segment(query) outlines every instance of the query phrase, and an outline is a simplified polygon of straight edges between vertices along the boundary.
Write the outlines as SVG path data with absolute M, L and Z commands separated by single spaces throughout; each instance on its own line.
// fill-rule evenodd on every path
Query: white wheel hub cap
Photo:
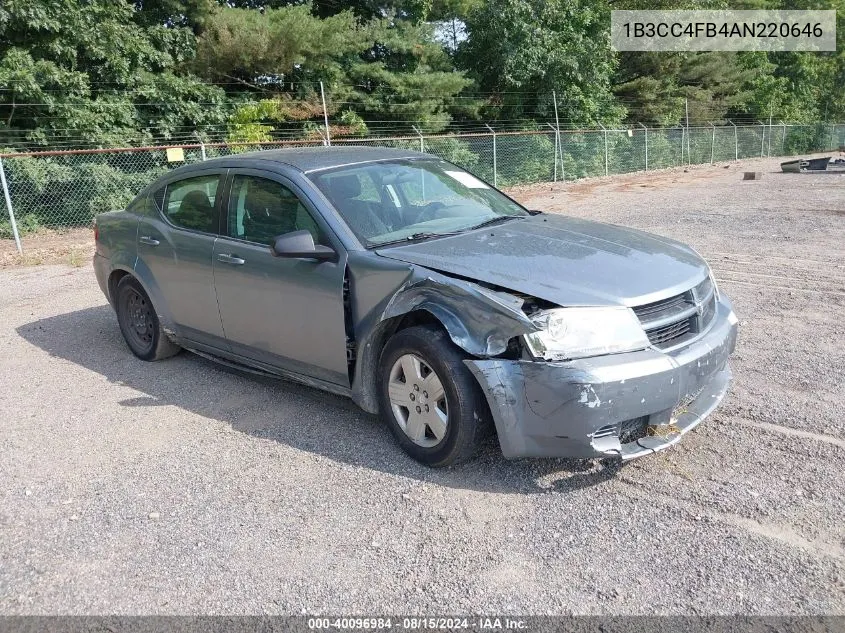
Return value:
M 414 443 L 427 448 L 435 446 L 445 437 L 448 425 L 448 411 L 444 388 L 439 378 L 432 368 L 415 354 L 404 354 L 394 364 L 389 375 L 388 392 L 392 412 L 399 426 Z

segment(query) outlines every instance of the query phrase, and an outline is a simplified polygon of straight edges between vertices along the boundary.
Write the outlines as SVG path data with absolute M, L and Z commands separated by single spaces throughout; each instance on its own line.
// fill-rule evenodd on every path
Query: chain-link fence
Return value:
M 499 187 L 574 179 L 738 159 L 833 150 L 845 145 L 845 124 L 777 125 L 734 125 L 724 126 L 651 128 L 641 125 L 627 129 L 565 130 L 554 129 L 498 132 L 489 127 L 486 133 L 333 139 L 332 145 L 359 145 L 413 149 L 433 154 L 456 164 Z M 0 239 L 24 236 L 41 228 L 58 229 L 90 225 L 96 213 L 123 208 L 141 188 L 174 167 L 235 153 L 265 149 L 324 145 L 319 139 L 251 144 L 198 144 L 169 147 L 153 147 L 0 154 L 0 175 L 8 216 L 0 222 Z

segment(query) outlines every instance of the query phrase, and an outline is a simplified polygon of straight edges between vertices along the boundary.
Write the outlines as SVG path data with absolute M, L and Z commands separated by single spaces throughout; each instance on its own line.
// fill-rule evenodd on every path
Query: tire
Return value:
M 471 458 L 487 436 L 491 427 L 488 406 L 474 378 L 463 362 L 467 356 L 454 345 L 445 331 L 434 326 L 416 326 L 398 332 L 387 343 L 381 353 L 378 370 L 378 395 L 380 415 L 390 429 L 404 451 L 416 460 L 430 467 L 442 467 L 461 463 Z M 425 427 L 420 432 L 421 420 Z
M 182 349 L 170 340 L 162 329 L 153 305 L 140 283 L 132 276 L 126 275 L 119 282 L 116 289 L 115 307 L 121 332 L 130 350 L 141 360 L 154 361 L 170 357 L 178 353 Z

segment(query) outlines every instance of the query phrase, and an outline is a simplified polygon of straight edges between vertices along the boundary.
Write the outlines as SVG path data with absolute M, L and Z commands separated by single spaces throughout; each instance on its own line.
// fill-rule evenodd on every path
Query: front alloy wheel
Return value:
M 435 371 L 418 356 L 414 354 L 404 354 L 397 359 L 390 372 L 388 391 L 392 411 L 398 425 L 415 444 L 428 448 L 433 447 L 445 438 L 448 426 L 448 406 L 443 386 Z
M 437 467 L 459 463 L 471 457 L 491 428 L 487 403 L 475 379 L 463 362 L 468 356 L 450 340 L 449 336 L 442 328 L 432 325 L 420 325 L 401 330 L 390 338 L 382 351 L 379 363 L 378 392 L 380 414 L 403 449 L 413 458 L 427 465 Z

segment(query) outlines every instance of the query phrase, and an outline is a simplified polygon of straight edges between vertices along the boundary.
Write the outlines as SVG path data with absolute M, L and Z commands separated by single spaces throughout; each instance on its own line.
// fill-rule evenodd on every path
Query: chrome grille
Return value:
M 647 332 L 650 342 L 659 347 L 672 345 L 676 344 L 678 338 L 683 337 L 691 332 L 693 328 L 693 318 L 689 318 L 678 322 L 662 327 L 651 330 Z
M 686 305 L 687 301 L 686 293 L 667 299 L 641 306 L 635 307 L 634 311 L 641 321 L 648 321 L 655 317 L 675 310 Z
M 634 307 L 633 310 L 638 317 L 652 345 L 662 349 L 674 347 L 694 339 L 707 328 L 715 317 L 716 309 L 716 299 L 712 281 L 708 278 L 686 292 L 658 301 Z

